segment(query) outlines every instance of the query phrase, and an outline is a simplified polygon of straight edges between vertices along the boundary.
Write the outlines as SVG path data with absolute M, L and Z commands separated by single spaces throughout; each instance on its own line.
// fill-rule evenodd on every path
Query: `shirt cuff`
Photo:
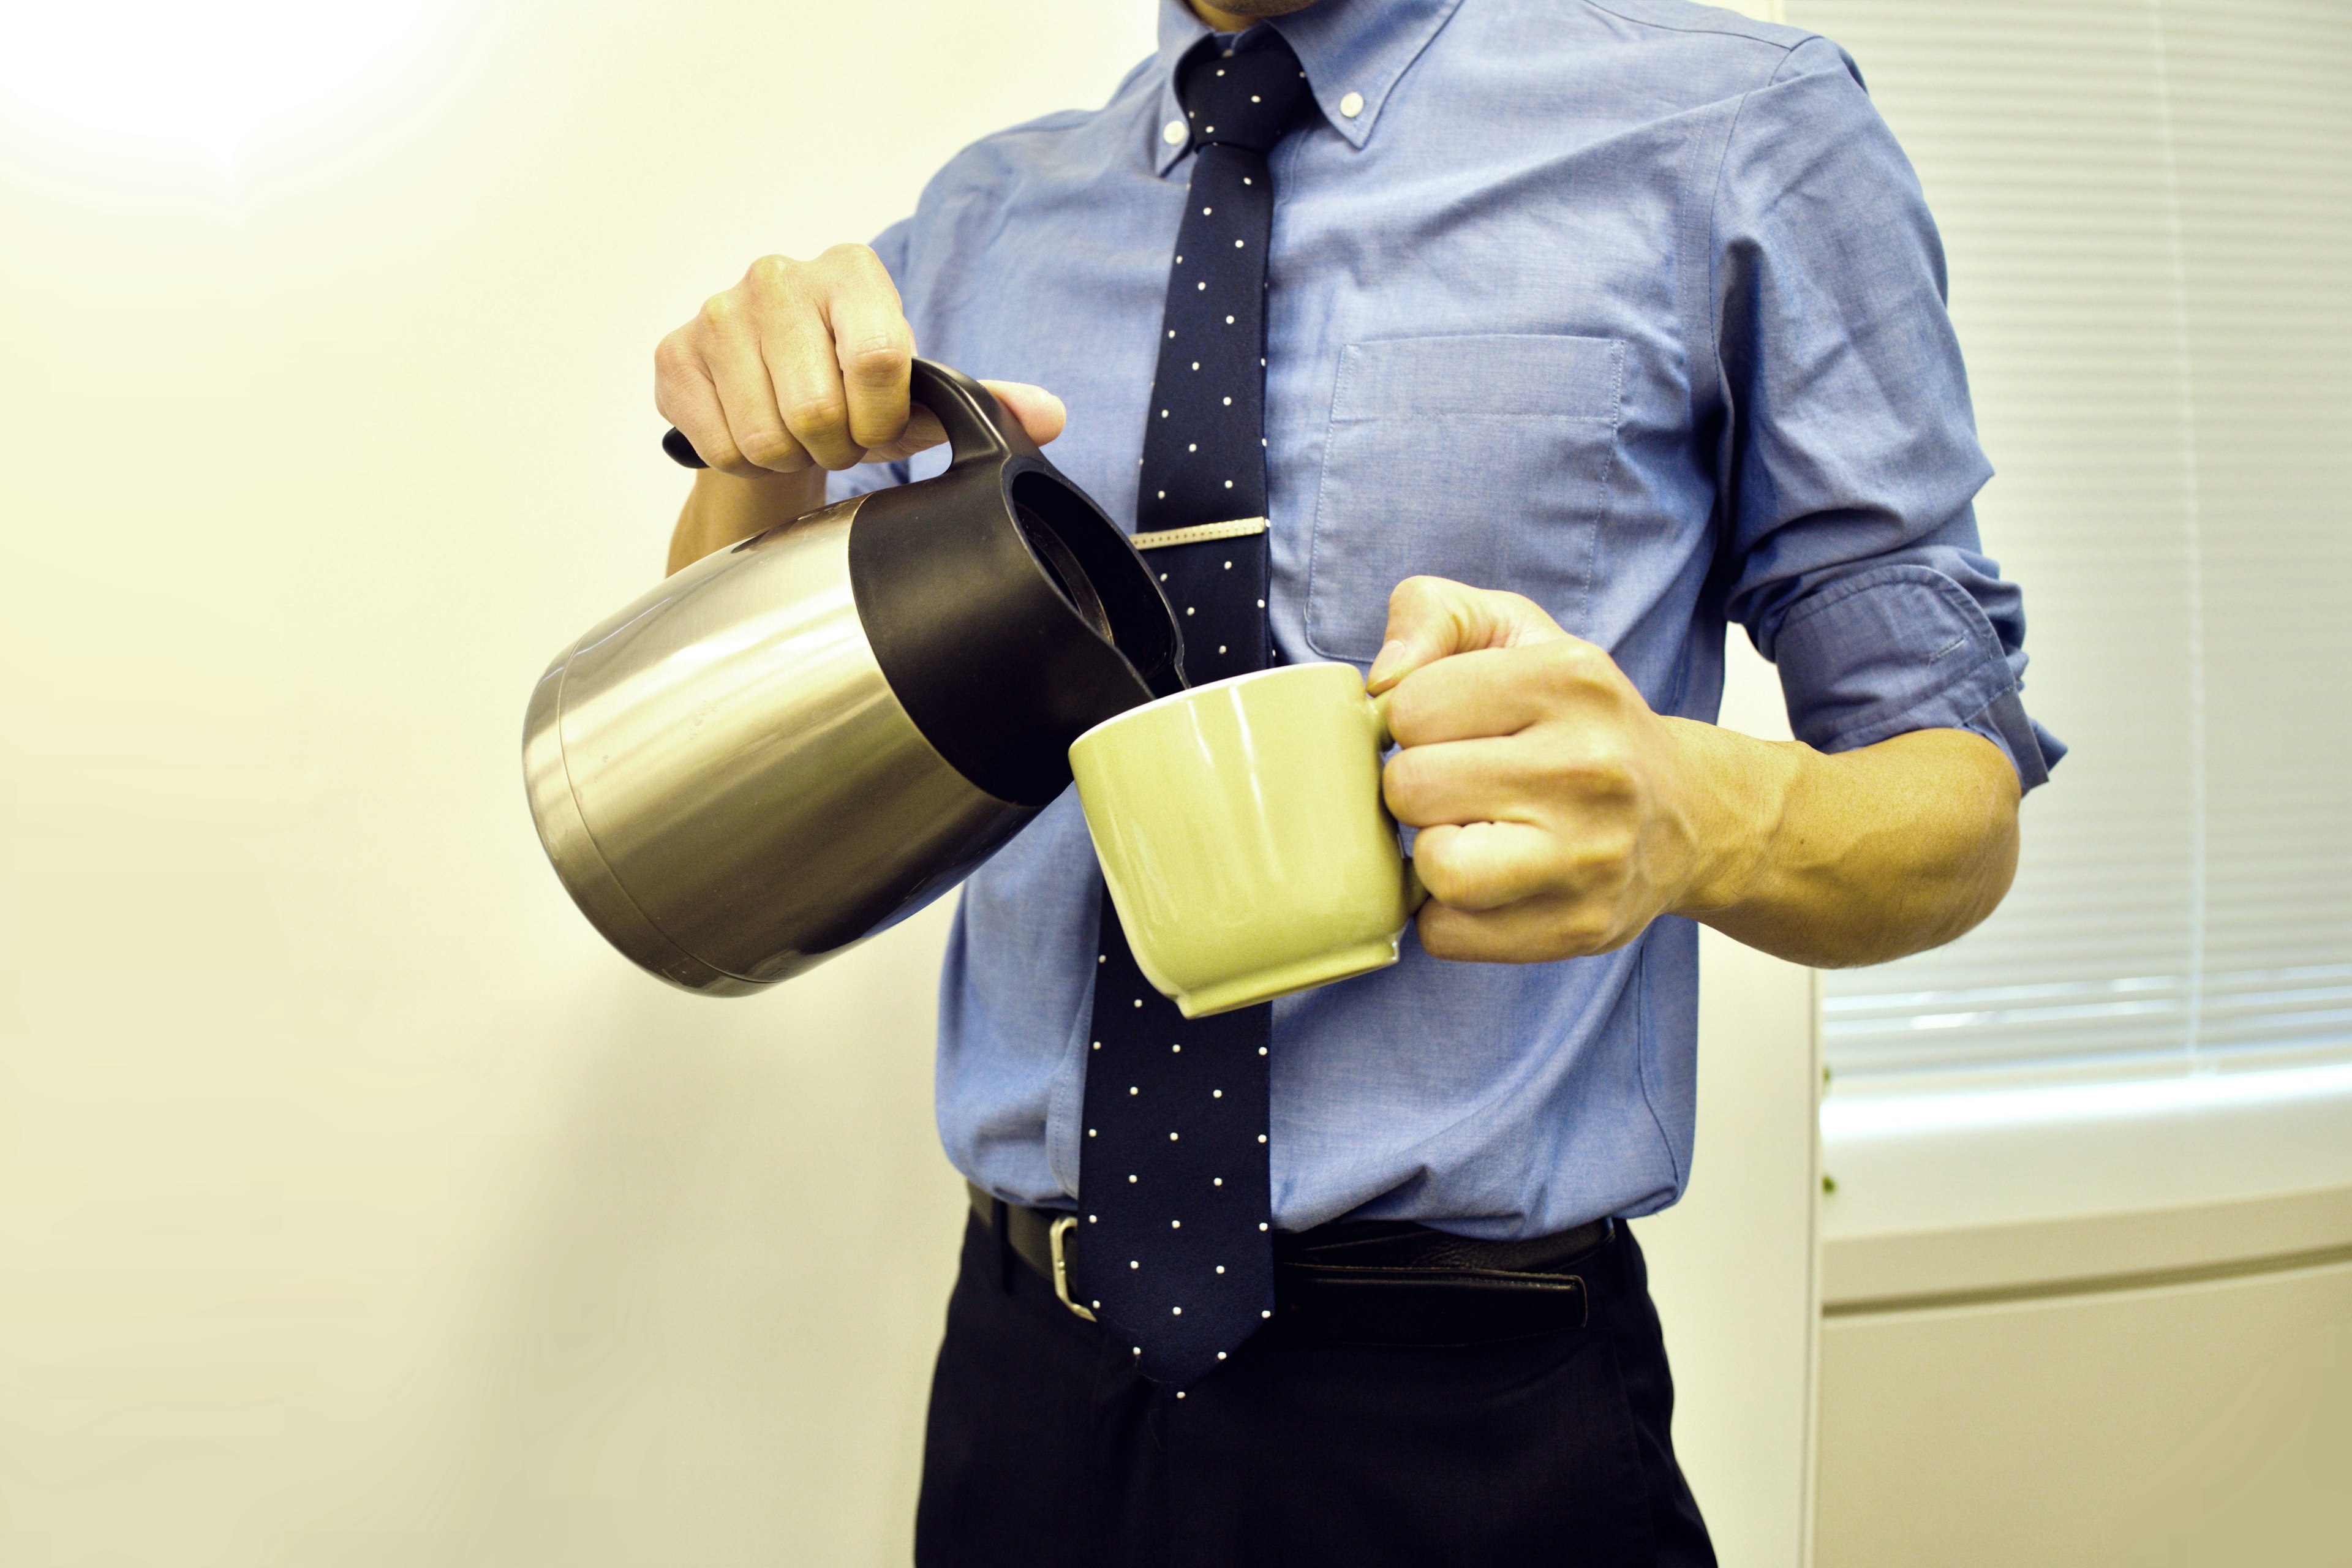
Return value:
M 2006 648 L 1982 608 L 1959 583 L 1929 566 L 1903 563 L 1876 567 L 1831 584 L 1785 615 L 1769 650 L 1780 669 L 1793 734 L 1825 752 L 1854 750 L 1902 733 L 1934 728 L 1962 729 L 1983 736 L 2002 750 L 2028 791 L 2043 782 L 2066 748 L 2026 714 L 2019 693 L 2023 650 Z

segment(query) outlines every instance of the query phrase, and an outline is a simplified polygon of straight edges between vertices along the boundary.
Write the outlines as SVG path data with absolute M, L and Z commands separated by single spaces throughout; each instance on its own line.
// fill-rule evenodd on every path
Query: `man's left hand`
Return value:
M 1683 721 L 1660 717 L 1601 648 L 1570 635 L 1531 600 L 1429 576 L 1403 581 L 1392 594 L 1386 642 L 1368 679 L 1375 694 L 1391 688 L 1387 717 L 1400 749 L 1384 769 L 1384 797 L 1398 821 L 1418 828 L 1414 861 L 1433 897 L 1418 919 L 1422 943 L 1436 957 L 1536 963 L 1609 951 L 1631 942 L 1659 914 L 1685 907 L 1726 858 L 1695 795 Z
M 1401 748 L 1385 767 L 1384 795 L 1397 819 L 1419 829 L 1414 860 L 1433 896 L 1418 916 L 1423 946 L 1439 958 L 1536 963 L 1606 952 L 1630 942 L 1659 914 L 1684 914 L 1790 961 L 1827 967 L 1879 963 L 1948 941 L 1983 919 L 2006 892 L 2017 861 L 2018 775 L 2004 752 L 1980 735 L 1955 728 L 1922 728 L 1835 755 L 1656 713 L 1602 649 L 1571 636 L 1525 597 L 1416 576 L 1393 592 L 1386 643 L 1368 677 L 1371 690 L 1388 693 L 1389 727 Z

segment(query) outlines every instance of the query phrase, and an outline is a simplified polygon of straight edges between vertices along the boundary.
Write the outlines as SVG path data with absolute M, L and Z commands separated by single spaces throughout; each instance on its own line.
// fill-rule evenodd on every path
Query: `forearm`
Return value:
M 826 470 L 814 467 L 793 472 L 747 479 L 708 469 L 698 472 L 673 531 L 666 571 L 673 574 L 704 556 L 813 510 L 824 504 Z
M 1948 942 L 1981 921 L 2007 891 L 2016 865 L 2018 784 L 2012 765 L 1990 741 L 1949 728 L 1911 732 L 1850 752 L 1828 754 L 1796 742 L 1767 743 L 1709 725 L 1671 720 L 1693 762 L 1695 831 L 1716 850 L 1678 911 L 1750 945 L 1801 963 L 1833 968 L 1884 962 Z

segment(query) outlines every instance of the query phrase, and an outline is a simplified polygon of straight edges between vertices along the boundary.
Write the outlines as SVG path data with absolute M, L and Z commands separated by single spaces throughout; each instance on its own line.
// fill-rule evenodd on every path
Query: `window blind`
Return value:
M 1789 19 L 1845 44 L 1916 167 L 1947 240 L 1954 319 L 1969 363 L 1979 427 L 1999 474 L 1978 500 L 1987 548 L 2026 589 L 2030 709 L 2074 749 L 2023 811 L 2023 854 L 2013 892 L 1982 928 L 1945 949 L 1891 964 L 1823 976 L 1824 1050 L 1843 1091 L 2149 1075 L 2352 1057 L 2352 6 L 2336 0 L 2005 0 L 1947 5 L 1896 0 L 1789 0 Z

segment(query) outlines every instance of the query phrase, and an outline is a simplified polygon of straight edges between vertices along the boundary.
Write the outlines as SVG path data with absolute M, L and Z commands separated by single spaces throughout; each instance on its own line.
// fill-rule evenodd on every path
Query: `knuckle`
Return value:
M 706 328 L 727 329 L 740 321 L 743 313 L 743 302 L 736 290 L 730 289 L 712 295 L 704 301 L 698 314 L 698 322 Z
M 1463 890 L 1456 869 L 1444 854 L 1425 850 L 1417 850 L 1413 858 L 1415 870 L 1429 897 L 1439 903 L 1453 906 L 1458 903 Z
M 1580 747 L 1574 766 L 1579 776 L 1590 784 L 1614 789 L 1622 787 L 1631 780 L 1632 759 L 1625 746 L 1614 738 L 1603 735 L 1587 736 Z
M 862 384 L 879 386 L 894 386 L 908 374 L 912 358 L 911 347 L 901 335 L 891 332 L 877 332 L 842 346 L 841 360 L 845 373 Z
M 946 440 L 945 431 L 935 414 L 917 405 L 909 408 L 908 421 L 898 433 L 887 438 L 904 453 L 919 451 Z
M 1433 902 L 1423 910 L 1418 921 L 1418 940 L 1423 951 L 1432 958 L 1448 961 L 1462 961 L 1471 956 L 1457 947 L 1452 937 L 1449 926 L 1437 916 L 1442 907 Z
M 1390 735 L 1402 747 L 1391 763 L 1402 762 L 1412 752 L 1412 738 L 1423 734 L 1427 715 L 1423 710 L 1426 705 L 1412 679 L 1409 677 L 1390 690 L 1386 712 Z
M 784 431 L 763 428 L 745 433 L 739 444 L 743 458 L 753 467 L 772 469 L 781 465 L 793 465 L 801 456 L 798 444 Z
M 1563 686 L 1574 685 L 1585 678 L 1590 663 L 1591 645 L 1574 641 L 1540 644 L 1538 655 L 1545 670 L 1558 683 Z
M 754 260 L 745 271 L 744 284 L 757 292 L 772 297 L 793 291 L 800 284 L 803 264 L 791 258 L 770 253 Z
M 841 423 L 845 414 L 840 398 L 830 393 L 820 393 L 808 389 L 806 393 L 793 393 L 783 405 L 783 423 L 794 430 L 822 430 Z
M 1424 574 L 1417 574 L 1402 579 L 1391 591 L 1391 603 L 1392 608 L 1408 608 L 1423 605 L 1442 592 L 1440 580 Z
M 1550 658 L 1563 668 L 1581 672 L 1590 670 L 1606 661 L 1597 646 L 1588 641 L 1572 638 L 1545 645 Z
M 1564 919 L 1556 929 L 1556 935 L 1563 947 L 1572 953 L 1588 954 L 1602 951 L 1608 945 L 1609 929 L 1607 923 L 1593 913 L 1580 910 Z
M 1612 666 L 1606 657 L 1591 645 L 1571 640 L 1541 644 L 1538 651 L 1542 681 L 1558 696 L 1585 700 L 1606 687 Z
M 1633 835 L 1621 825 L 1601 824 L 1587 826 L 1574 861 L 1574 882 L 1590 892 L 1613 892 L 1628 885 L 1632 879 L 1636 846 Z
M 1432 900 L 1424 906 L 1416 919 L 1417 934 L 1422 946 L 1430 956 L 1442 959 L 1457 959 L 1468 956 L 1465 947 L 1457 939 L 1451 913 L 1433 891 Z
M 1452 836 L 1424 835 L 1415 847 L 1414 866 L 1431 896 L 1448 905 L 1460 905 L 1468 901 L 1476 890 L 1474 874 L 1454 850 Z
M 786 425 L 796 437 L 822 438 L 838 434 L 846 429 L 846 412 L 842 401 L 828 393 L 804 393 L 790 396 L 783 410 Z
M 1433 867 L 1423 868 L 1422 872 L 1423 882 L 1433 898 L 1448 906 L 1459 908 L 1473 904 L 1475 891 L 1472 879 L 1441 857 Z
M 1421 769 L 1411 769 L 1401 757 L 1388 765 L 1388 772 L 1381 780 L 1381 794 L 1388 804 L 1388 814 L 1413 827 L 1425 827 L 1425 813 L 1423 809 L 1429 789 L 1421 776 Z
M 820 263 L 835 270 L 846 272 L 884 271 L 877 254 L 866 244 L 856 242 L 842 242 L 830 247 L 818 257 Z

